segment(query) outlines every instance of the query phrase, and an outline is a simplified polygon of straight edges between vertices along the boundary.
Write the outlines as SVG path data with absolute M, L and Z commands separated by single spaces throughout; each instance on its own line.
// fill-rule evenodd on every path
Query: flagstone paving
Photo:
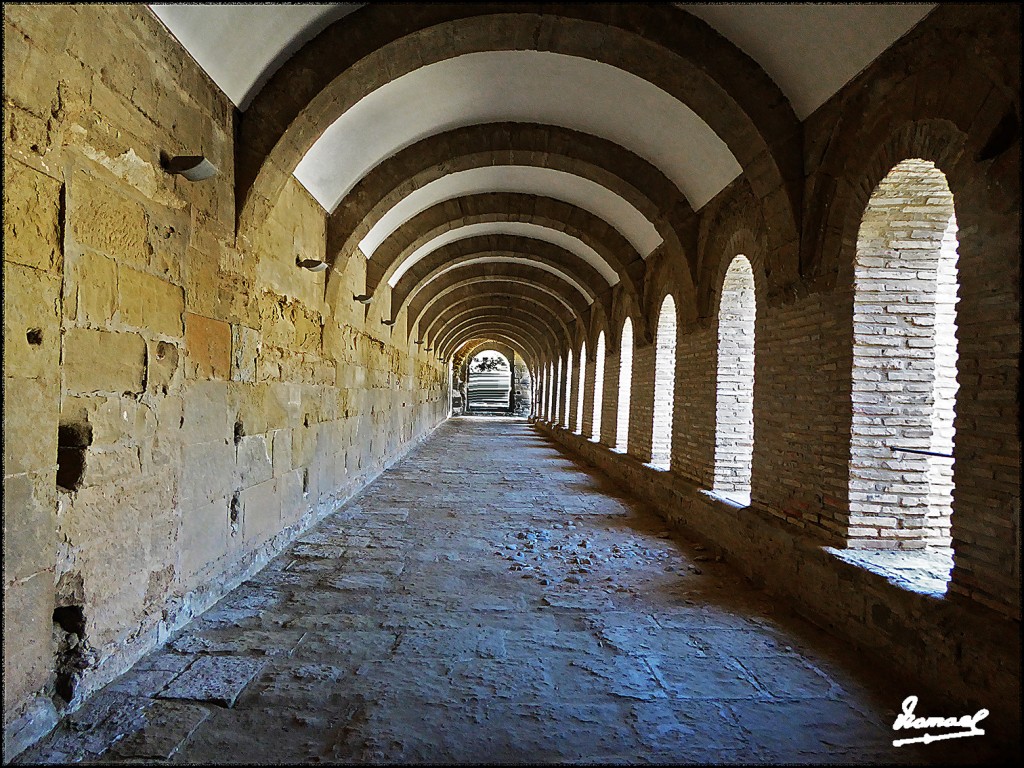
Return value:
M 667 531 L 658 516 L 585 466 L 571 460 L 521 420 L 463 417 L 448 421 L 426 442 L 240 587 L 105 689 L 16 762 L 162 763 L 525 762 L 599 763 L 763 762 L 904 763 L 984 758 L 980 745 L 892 748 L 892 720 L 908 691 L 879 678 L 873 664 L 765 597 L 695 541 Z

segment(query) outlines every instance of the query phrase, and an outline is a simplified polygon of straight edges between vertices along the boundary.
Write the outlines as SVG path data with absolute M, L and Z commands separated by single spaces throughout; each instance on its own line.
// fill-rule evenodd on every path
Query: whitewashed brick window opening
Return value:
M 563 360 L 560 356 L 557 361 L 554 394 L 554 402 L 552 420 L 553 427 L 560 423 L 563 406 L 562 394 L 563 390 Z
M 744 504 L 750 504 L 751 465 L 753 448 L 753 393 L 754 371 L 755 295 L 752 267 L 746 256 L 738 255 L 731 262 L 724 278 L 719 313 L 715 457 L 714 491 Z
M 666 295 L 660 311 L 657 329 L 652 428 L 651 466 L 661 469 L 669 469 L 671 462 L 672 434 L 675 380 L 677 317 L 675 302 L 671 295 Z
M 568 350 L 566 360 L 564 398 L 564 402 L 562 426 L 568 430 L 569 427 L 571 408 L 571 392 L 573 361 L 573 355 L 572 350 Z
M 855 269 L 853 384 L 853 417 L 851 438 L 849 547 L 875 549 L 947 549 L 950 545 L 954 459 L 896 451 L 893 447 L 953 455 L 954 413 L 957 391 L 956 303 L 957 299 L 957 229 L 952 196 L 944 175 L 929 161 L 910 159 L 897 164 L 872 194 L 859 229 Z
M 542 419 L 545 421 L 550 421 L 550 399 L 551 366 L 550 363 L 544 371 L 543 390 L 543 402 Z
M 630 414 L 633 350 L 633 331 L 631 319 L 627 317 L 624 322 L 621 336 L 617 407 L 616 432 L 616 451 L 627 452 Z
M 601 416 L 603 400 L 605 358 L 605 342 L 604 331 L 599 334 L 596 346 L 592 428 L 591 437 L 592 441 L 601 441 Z
M 578 391 L 576 409 L 576 422 L 574 430 L 575 434 L 582 434 L 583 429 L 584 411 L 584 403 L 586 372 L 586 343 L 582 342 L 579 358 Z

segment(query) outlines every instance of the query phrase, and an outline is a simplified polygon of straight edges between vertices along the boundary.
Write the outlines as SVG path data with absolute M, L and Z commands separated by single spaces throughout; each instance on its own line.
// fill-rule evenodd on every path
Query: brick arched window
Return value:
M 669 294 L 665 298 L 662 304 L 659 316 L 656 339 L 651 460 L 651 465 L 660 469 L 670 469 L 671 459 L 673 411 L 674 401 L 677 321 L 674 298 Z
M 545 414 L 546 420 L 549 424 L 553 422 L 554 400 L 555 385 L 554 372 L 554 364 L 552 360 L 548 367 L 546 385 L 546 410 Z
M 592 441 L 600 441 L 601 433 L 601 421 L 603 401 L 605 358 L 605 336 L 602 330 L 598 337 L 595 353 L 595 368 L 594 385 L 592 431 L 591 437 Z
M 545 367 L 541 369 L 541 421 L 548 421 L 548 369 L 546 365 Z
M 944 174 L 928 161 L 910 158 L 896 165 L 875 189 L 868 202 L 858 234 L 854 275 L 854 332 L 848 546 L 856 549 L 935 549 L 949 555 L 953 484 L 954 412 L 957 390 L 956 302 L 957 298 L 957 229 L 953 197 Z M 951 561 L 938 558 L 936 569 L 947 580 Z
M 586 370 L 586 344 L 584 340 L 581 345 L 579 357 L 578 390 L 576 408 L 576 423 L 574 432 L 582 435 L 584 415 L 584 401 Z
M 565 374 L 565 389 L 562 425 L 566 429 L 569 427 L 571 408 L 572 372 L 573 366 L 573 353 L 571 349 L 567 351 Z
M 561 356 L 557 360 L 556 372 L 554 381 L 553 396 L 552 425 L 556 426 L 560 423 L 563 406 L 562 394 L 563 390 L 563 360 Z
M 616 450 L 626 453 L 628 446 L 632 374 L 633 346 L 633 329 L 631 319 L 627 317 L 624 322 L 621 335 L 617 409 L 616 436 Z
M 728 266 L 723 283 L 719 313 L 714 491 L 742 504 L 750 504 L 751 463 L 753 448 L 753 393 L 754 371 L 755 289 L 751 264 L 745 256 L 737 255 Z

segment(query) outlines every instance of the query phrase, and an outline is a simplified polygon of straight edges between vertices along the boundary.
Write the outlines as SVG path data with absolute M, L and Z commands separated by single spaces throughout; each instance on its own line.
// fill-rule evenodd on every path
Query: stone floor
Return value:
M 910 691 L 878 678 L 871 659 L 859 659 L 848 648 L 769 601 L 696 543 L 666 531 L 658 517 L 587 468 L 570 460 L 522 420 L 465 417 L 449 420 L 424 444 L 251 579 L 96 696 L 17 762 L 188 763 L 500 762 L 623 763 L 741 762 L 918 763 L 985 759 L 983 739 L 893 748 L 893 717 Z

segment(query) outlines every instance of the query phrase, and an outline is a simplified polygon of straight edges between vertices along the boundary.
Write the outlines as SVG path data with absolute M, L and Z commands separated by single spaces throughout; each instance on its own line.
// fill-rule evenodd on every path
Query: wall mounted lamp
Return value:
M 218 170 L 205 156 L 174 156 L 166 159 L 162 166 L 170 173 L 184 176 L 188 181 L 195 182 L 210 178 L 218 174 Z
M 304 259 L 296 258 L 296 265 L 313 272 L 320 272 L 326 270 L 328 266 L 327 262 L 310 258 Z
M 393 319 L 383 319 L 382 318 L 381 323 L 386 326 L 392 326 L 397 322 Z
M 362 295 L 352 295 L 355 301 L 365 305 L 370 303 L 372 299 L 372 295 L 368 294 Z
M 414 342 L 417 345 L 421 345 L 424 343 L 423 340 L 418 340 Z

